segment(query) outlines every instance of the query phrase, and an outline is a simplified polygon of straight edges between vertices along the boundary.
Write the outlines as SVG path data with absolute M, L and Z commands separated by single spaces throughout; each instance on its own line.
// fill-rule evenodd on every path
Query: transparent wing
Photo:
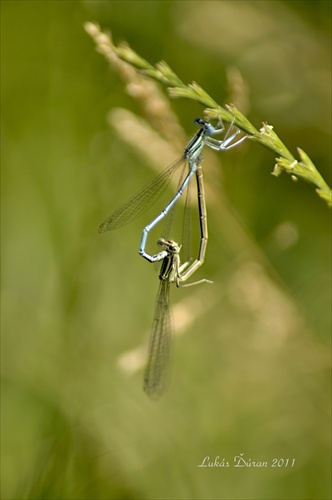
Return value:
M 136 219 L 141 215 L 158 200 L 166 189 L 173 175 L 180 165 L 186 161 L 185 158 L 181 157 L 171 164 L 155 178 L 132 197 L 123 205 L 115 211 L 106 219 L 101 223 L 98 230 L 100 234 L 110 230 L 117 229 Z
M 179 203 L 175 203 L 173 207 L 169 210 L 167 217 L 166 217 L 164 226 L 161 234 L 166 240 L 169 239 L 173 222 L 178 208 Z M 185 179 L 188 174 L 188 169 L 184 163 L 183 166 L 179 176 L 177 187 L 177 192 L 178 192 Z M 185 192 L 187 192 L 188 186 L 187 186 L 185 190 Z M 190 180 L 189 185 L 192 183 Z
M 170 362 L 172 335 L 172 314 L 169 300 L 170 294 L 170 281 L 160 281 L 158 293 L 156 301 L 155 312 L 150 340 L 147 366 L 145 371 L 144 380 L 144 389 L 148 396 L 155 399 L 162 395 L 167 387 Z

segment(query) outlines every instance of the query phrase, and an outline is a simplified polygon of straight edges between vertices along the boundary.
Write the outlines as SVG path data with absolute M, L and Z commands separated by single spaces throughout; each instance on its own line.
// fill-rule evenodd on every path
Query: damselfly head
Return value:
M 203 129 L 204 129 L 207 134 L 212 135 L 215 131 L 214 127 L 207 121 L 206 121 L 201 118 L 196 118 L 194 121 L 195 124 Z
M 207 122 L 203 120 L 204 119 L 197 117 L 199 118 L 195 118 L 194 123 L 198 126 L 205 127 L 205 125 Z
M 164 246 L 169 253 L 174 254 L 179 254 L 181 247 L 178 243 L 172 240 L 166 240 L 163 238 L 159 238 L 157 242 L 158 246 Z
M 174 241 L 170 240 L 169 239 L 168 246 L 169 247 L 167 247 L 170 253 L 175 254 L 179 254 L 181 247 L 181 245 L 180 245 Z

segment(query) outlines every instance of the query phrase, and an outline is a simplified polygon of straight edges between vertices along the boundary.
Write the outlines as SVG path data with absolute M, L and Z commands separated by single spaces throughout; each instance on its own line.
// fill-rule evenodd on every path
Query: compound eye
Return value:
M 160 246 L 165 246 L 166 242 L 163 238 L 159 238 L 157 242 L 157 245 Z
M 194 123 L 199 126 L 203 126 L 205 125 L 205 121 L 201 118 L 195 118 Z
M 170 252 L 173 253 L 177 253 L 179 251 L 179 247 L 177 243 L 175 242 L 169 242 L 169 246 L 168 247 Z

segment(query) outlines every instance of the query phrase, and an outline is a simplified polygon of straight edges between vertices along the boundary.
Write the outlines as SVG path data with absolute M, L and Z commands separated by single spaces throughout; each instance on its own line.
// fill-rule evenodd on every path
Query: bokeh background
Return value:
M 221 154 L 207 154 L 204 167 L 207 188 L 215 194 L 208 199 L 210 237 L 206 263 L 196 276 L 214 279 L 214 285 L 172 290 L 176 336 L 171 385 L 166 395 L 155 403 L 142 392 L 142 367 L 158 283 L 156 271 L 136 254 L 145 216 L 120 231 L 101 236 L 96 231 L 101 220 L 159 171 L 109 123 L 110 112 L 120 108 L 146 119 L 138 101 L 127 93 L 123 80 L 95 50 L 95 44 L 83 29 L 84 22 L 95 21 L 111 32 L 116 43 L 125 40 L 152 64 L 164 58 L 184 82 L 197 81 L 219 104 L 235 102 L 257 128 L 266 120 L 295 155 L 298 145 L 308 153 L 327 182 L 331 184 L 330 159 L 331 108 L 330 1 L 1 1 L 2 237 L 2 499 L 330 499 L 330 251 L 330 211 L 308 183 L 293 182 L 289 176 L 272 177 L 274 154 L 248 141 L 240 148 Z M 170 104 L 189 138 L 194 132 L 193 118 L 204 113 L 198 103 L 175 99 Z M 234 467 L 234 458 L 241 455 L 248 462 L 267 462 L 269 467 Z M 229 467 L 197 467 L 206 458 L 206 462 L 229 462 Z M 129 119 L 127 136 L 132 137 Z

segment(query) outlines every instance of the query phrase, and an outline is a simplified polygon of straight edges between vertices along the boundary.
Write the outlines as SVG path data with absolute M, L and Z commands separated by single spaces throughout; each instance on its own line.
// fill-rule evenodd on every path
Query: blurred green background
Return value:
M 123 82 L 97 51 L 82 25 L 91 20 L 112 31 L 115 42 L 125 40 L 152 64 L 164 58 L 185 83 L 195 80 L 221 104 L 235 100 L 227 74 L 241 74 L 246 90 L 242 109 L 257 128 L 266 120 L 294 154 L 298 145 L 306 151 L 330 185 L 331 79 L 330 37 L 331 3 L 327 1 L 38 1 L 1 1 L 2 171 L 2 499 L 330 499 L 330 379 L 329 375 L 330 329 L 330 211 L 309 184 L 292 182 L 289 176 L 273 177 L 274 155 L 257 144 L 249 143 L 231 152 L 212 155 L 219 166 L 217 182 L 208 174 L 208 160 L 204 165 L 207 184 L 214 184 L 223 204 L 208 207 L 210 237 L 206 263 L 198 275 L 214 279 L 214 285 L 171 291 L 176 321 L 182 310 L 194 312 L 194 321 L 174 326 L 182 335 L 176 339 L 171 387 L 159 402 L 150 401 L 142 391 L 142 370 L 123 370 L 122 358 L 127 352 L 145 350 L 158 283 L 156 272 L 136 254 L 144 217 L 117 232 L 101 236 L 97 232 L 99 222 L 155 174 L 145 160 L 107 125 L 106 116 L 111 109 L 123 107 L 140 114 L 140 107 L 125 91 Z M 192 120 L 204 111 L 194 102 L 176 100 L 171 103 L 189 137 L 195 132 Z M 269 462 L 267 468 L 234 467 L 234 458 L 242 453 L 246 460 Z M 229 462 L 229 467 L 197 467 L 205 459 Z M 272 467 L 273 459 L 295 459 L 295 466 Z

